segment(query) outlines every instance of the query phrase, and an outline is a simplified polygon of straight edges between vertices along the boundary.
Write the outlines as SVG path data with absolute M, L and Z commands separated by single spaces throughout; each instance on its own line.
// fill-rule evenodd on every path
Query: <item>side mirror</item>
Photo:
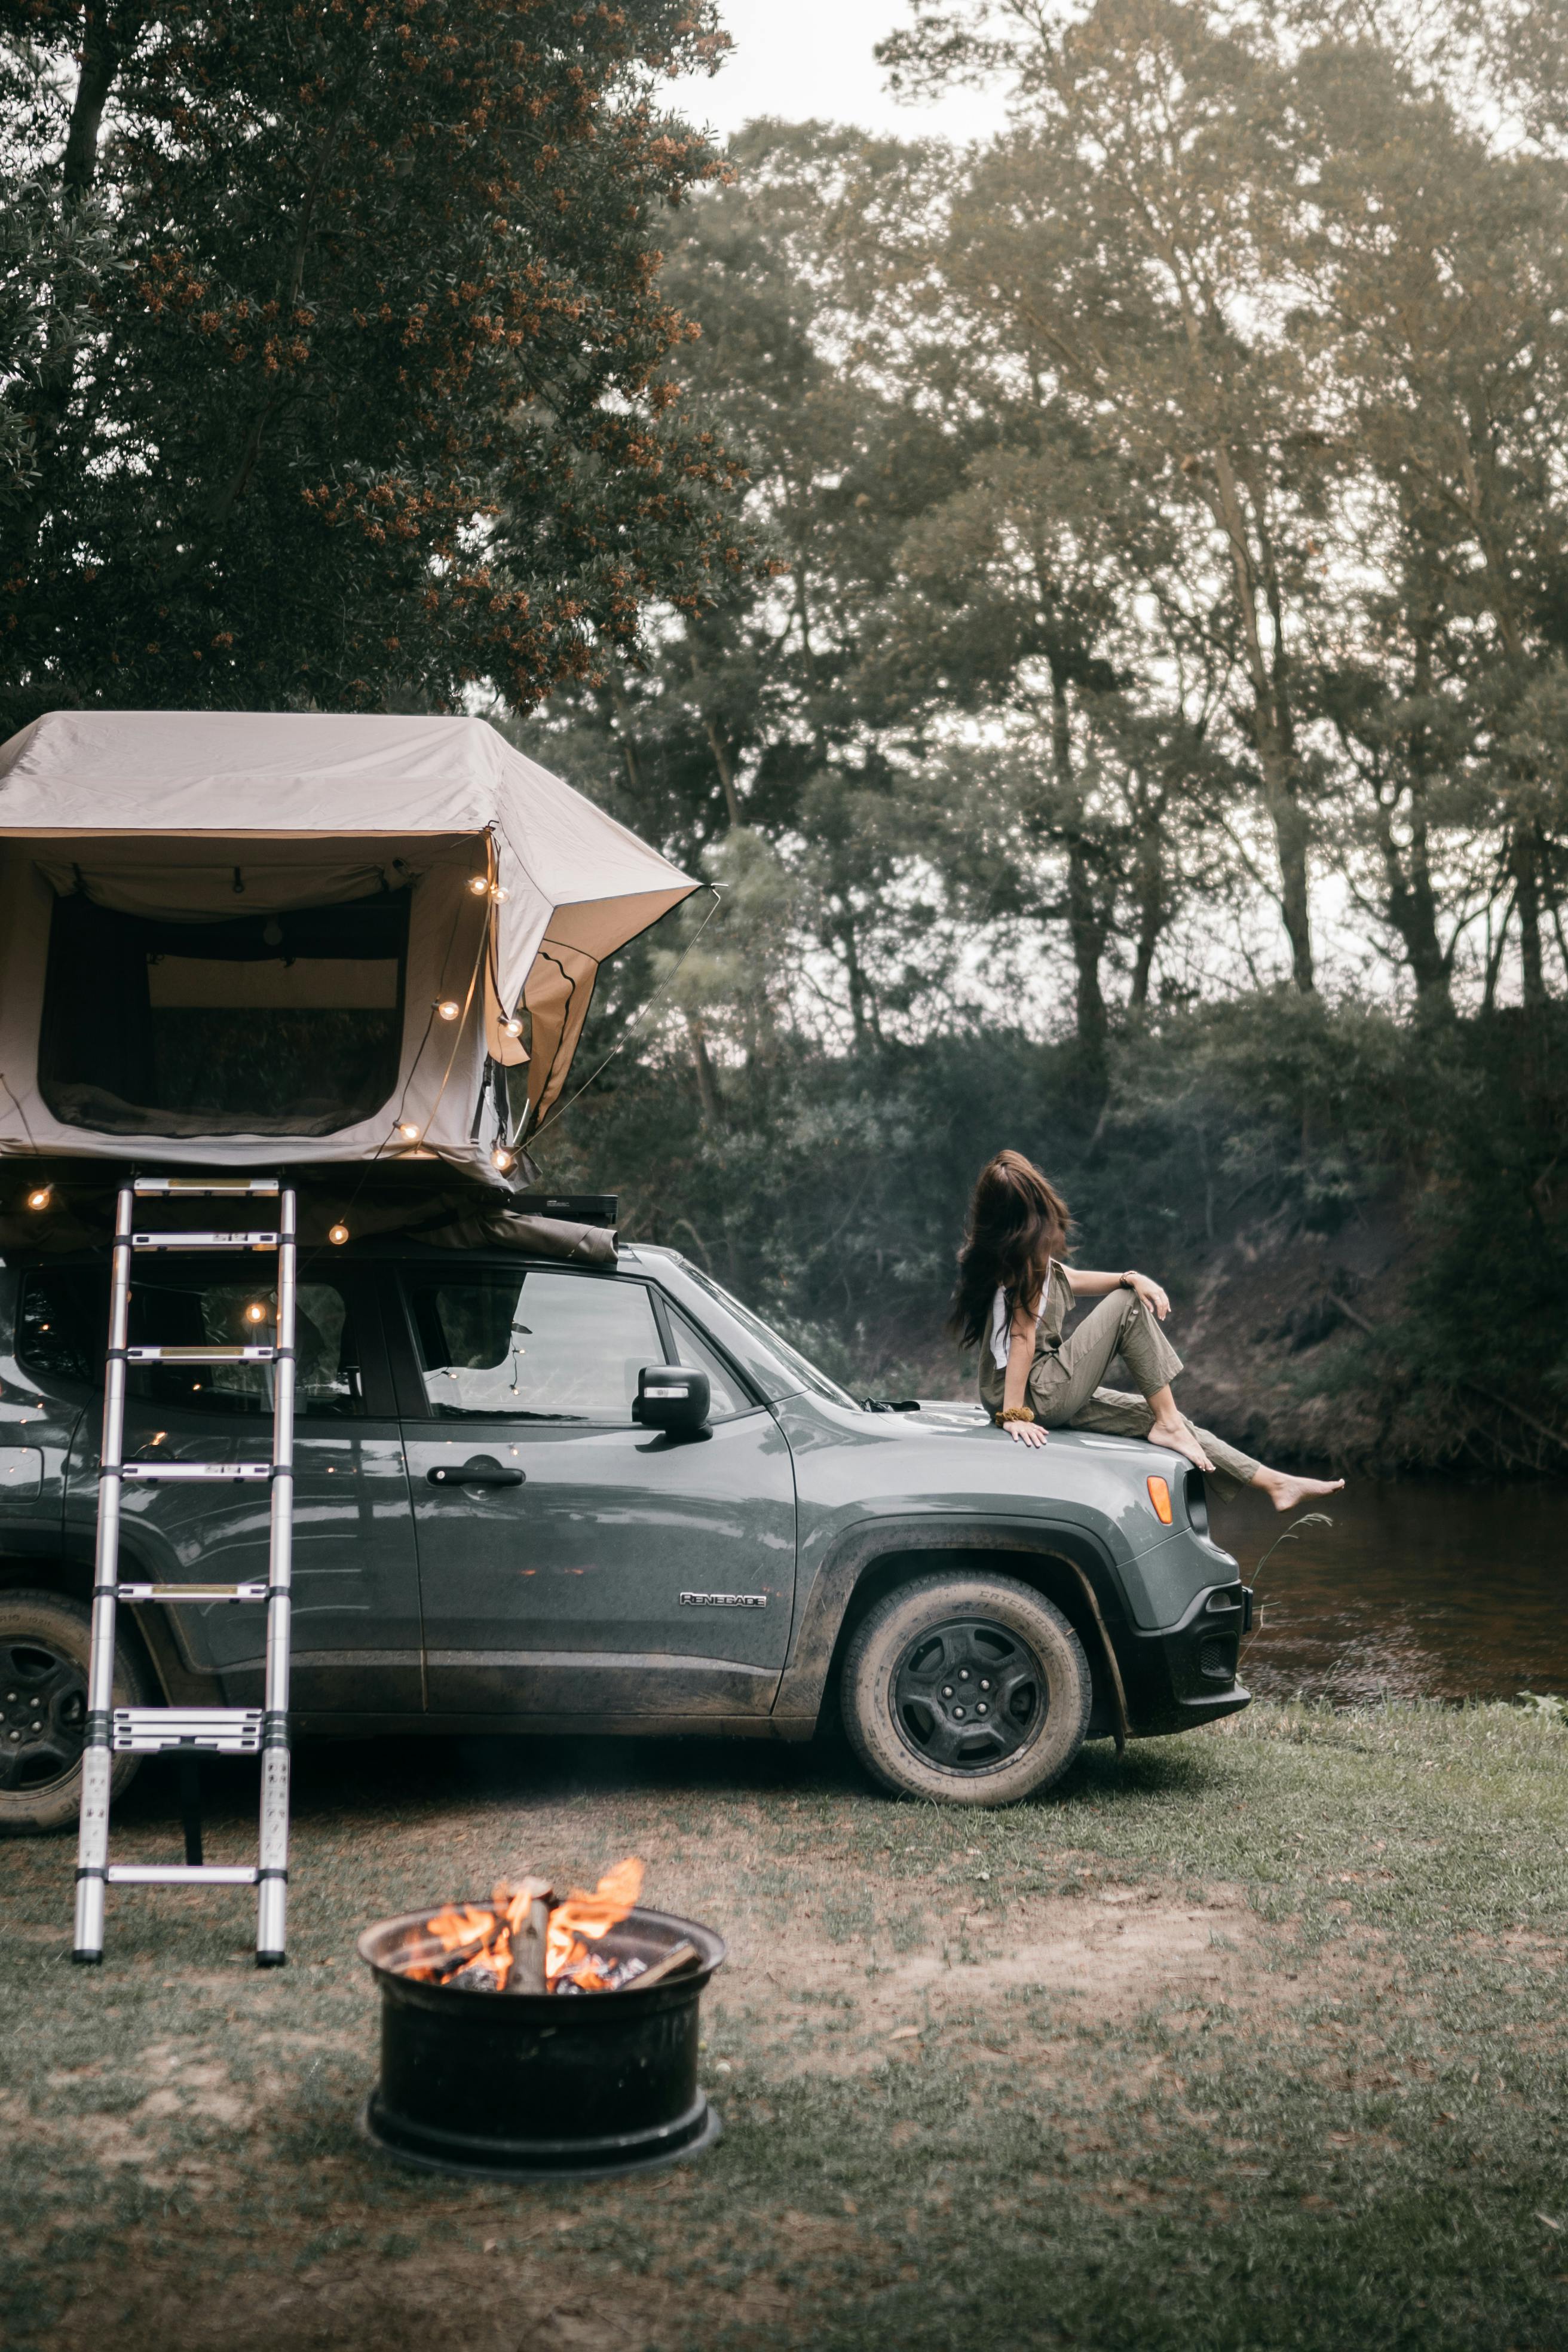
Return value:
M 695 1437 L 707 1428 L 710 1403 L 710 1383 L 706 1372 L 680 1366 L 645 1366 L 639 1370 L 637 1395 L 632 1408 L 633 1422 L 676 1437 Z

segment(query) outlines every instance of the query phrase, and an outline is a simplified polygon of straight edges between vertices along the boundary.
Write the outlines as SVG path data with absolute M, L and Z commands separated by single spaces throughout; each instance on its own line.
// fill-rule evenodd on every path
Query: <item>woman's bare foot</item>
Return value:
M 1214 1466 L 1190 1428 L 1180 1419 L 1155 1420 L 1148 1433 L 1147 1443 L 1165 1447 L 1183 1455 L 1202 1471 L 1212 1471 Z
M 1321 1480 L 1289 1475 L 1266 1467 L 1260 1467 L 1253 1480 L 1269 1497 L 1277 1511 L 1283 1513 L 1308 1500 L 1324 1496 L 1342 1490 L 1344 1479 Z

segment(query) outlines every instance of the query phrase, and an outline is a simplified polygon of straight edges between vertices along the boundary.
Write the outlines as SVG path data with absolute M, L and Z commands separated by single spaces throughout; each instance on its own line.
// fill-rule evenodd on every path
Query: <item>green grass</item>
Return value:
M 0 1849 L 0 2341 L 36 2347 L 425 2346 L 485 2352 L 543 2341 L 632 2352 L 721 2347 L 1091 2347 L 1123 2352 L 1404 2346 L 1540 2351 L 1568 2342 L 1568 2226 L 1563 1955 L 1568 1947 L 1568 1729 L 1519 1709 L 1397 1706 L 1349 1713 L 1263 1705 L 1215 1732 L 1087 1758 L 1063 1790 L 1038 1805 L 978 1817 L 892 1804 L 868 1790 L 838 1753 L 615 1743 L 426 1743 L 307 1750 L 300 1773 L 292 1966 L 273 1977 L 246 1968 L 244 1897 L 114 1897 L 108 1965 L 91 1974 L 69 1967 L 70 1843 Z M 369 1918 L 485 1885 L 528 1859 L 584 1875 L 627 1849 L 649 1855 L 649 1899 L 713 1922 L 737 1948 L 706 2009 L 708 2087 L 725 2115 L 724 2144 L 699 2167 L 567 2191 L 468 2184 L 401 2172 L 363 2149 L 353 2119 L 374 2068 L 374 2004 L 352 1941 Z M 985 1960 L 1099 1919 L 1107 1885 L 1216 1908 L 1211 1979 L 1152 1964 L 1114 2000 L 1058 1981 L 988 1982 Z M 172 1786 L 148 1775 L 126 1809 L 122 1851 L 166 1854 L 174 1838 Z M 215 1851 L 241 1852 L 250 1790 L 239 1766 L 216 1788 Z M 945 1952 L 936 1979 L 898 1973 Z

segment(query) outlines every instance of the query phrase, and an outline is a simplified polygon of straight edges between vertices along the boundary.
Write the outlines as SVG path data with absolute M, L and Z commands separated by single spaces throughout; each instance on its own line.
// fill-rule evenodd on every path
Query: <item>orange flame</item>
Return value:
M 640 1895 L 645 1865 L 638 1858 L 627 1857 L 604 1874 L 593 1895 L 576 1889 L 550 1911 L 545 1948 L 545 1985 L 552 1990 L 560 1979 L 568 1975 L 584 1990 L 604 1990 L 608 1981 L 600 1961 L 588 1948 L 627 1916 Z M 527 1883 L 520 1890 L 502 1881 L 493 1891 L 490 1906 L 447 1905 L 426 1922 L 426 1932 L 436 1938 L 444 1956 L 464 1951 L 464 1966 L 481 1966 L 493 1973 L 498 1990 L 505 1990 L 513 1964 L 513 1937 L 525 1928 L 534 1892 Z M 405 1972 L 411 1978 L 428 1980 L 447 1973 L 436 1962 L 411 1965 Z
M 558 1977 L 570 1973 L 587 1990 L 600 1989 L 593 1979 L 604 1978 L 595 1958 L 587 1951 L 586 1941 L 596 1941 L 628 1915 L 640 1895 L 645 1866 L 639 1858 L 627 1857 L 605 1874 L 592 1895 L 575 1889 L 550 1913 L 546 1948 L 545 1970 L 547 1981 L 552 1988 Z

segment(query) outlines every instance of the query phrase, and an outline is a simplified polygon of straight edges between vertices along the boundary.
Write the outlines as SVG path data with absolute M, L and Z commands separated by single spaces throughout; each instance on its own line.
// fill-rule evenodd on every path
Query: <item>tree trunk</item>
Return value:
M 619 677 L 612 667 L 610 673 L 610 689 L 615 729 L 620 741 L 627 787 L 634 799 L 640 797 L 641 781 L 632 730 L 632 709 L 626 696 Z
M 870 987 L 859 958 L 853 915 L 846 909 L 836 929 L 843 950 L 854 1039 L 857 1050 L 881 1043 L 874 991 Z
M 1099 974 L 1107 932 L 1095 895 L 1093 871 L 1079 837 L 1069 840 L 1068 886 L 1068 924 L 1075 966 L 1075 1017 L 1077 1040 L 1086 1078 L 1094 1088 L 1102 1090 L 1107 1081 L 1108 1013 Z
M 1516 832 L 1511 859 L 1516 886 L 1516 906 L 1520 922 L 1522 995 L 1526 1010 L 1536 1010 L 1546 1003 L 1541 923 L 1541 845 L 1538 831 L 1534 826 L 1522 826 Z
M 723 1121 L 715 1073 L 708 1048 L 704 1026 L 700 1015 L 689 1013 L 686 1017 L 690 1038 L 700 1108 L 704 1123 L 716 1133 L 721 1129 Z
M 1098 1103 L 1106 1087 L 1109 1019 L 1100 976 L 1108 923 L 1096 898 L 1094 873 L 1083 844 L 1073 766 L 1068 677 L 1065 666 L 1053 661 L 1051 667 L 1051 725 L 1053 773 L 1058 793 L 1058 825 L 1068 848 L 1068 921 L 1075 970 L 1075 1027 L 1084 1074 Z
M 731 830 L 739 828 L 742 819 L 735 783 L 733 768 L 716 720 L 708 715 L 703 721 L 723 793 L 729 824 Z
M 1138 833 L 1134 863 L 1134 891 L 1139 920 L 1129 1002 L 1134 1009 L 1145 1009 L 1149 1002 L 1152 960 L 1168 917 L 1161 843 L 1156 824 L 1146 821 Z
M 61 211 L 62 227 L 88 194 L 95 175 L 101 120 L 119 61 L 105 5 L 89 8 L 84 22 L 81 58 L 70 114 L 61 171 Z M 48 468 L 71 398 L 74 373 L 72 337 L 57 306 L 57 316 L 40 367 L 37 450 L 38 472 L 33 505 L 40 517 L 48 506 Z
M 1447 1014 L 1453 1011 L 1449 971 L 1438 931 L 1436 894 L 1431 878 L 1428 834 L 1424 807 L 1418 796 L 1414 802 L 1410 818 L 1412 836 L 1408 849 L 1403 852 L 1393 833 L 1392 811 L 1379 804 L 1377 817 L 1379 844 L 1384 869 L 1386 916 L 1399 936 L 1416 990 L 1418 1016 Z
M 81 61 L 62 164 L 62 210 L 69 209 L 89 188 L 96 171 L 98 140 L 104 109 L 119 59 L 105 4 L 89 8 L 84 25 Z

